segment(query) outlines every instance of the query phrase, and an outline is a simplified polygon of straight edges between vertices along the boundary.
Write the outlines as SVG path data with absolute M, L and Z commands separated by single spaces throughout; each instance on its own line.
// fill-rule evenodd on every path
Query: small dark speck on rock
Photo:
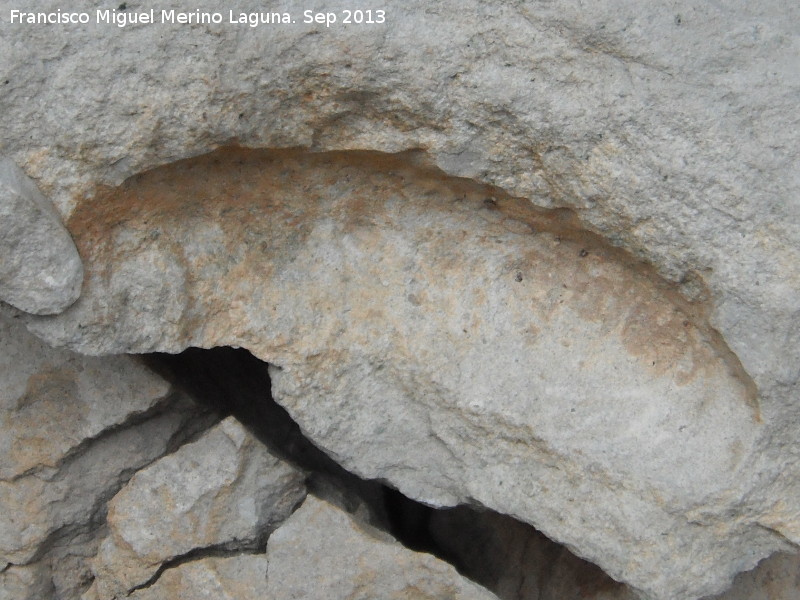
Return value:
M 515 281 L 519 282 L 523 281 L 523 276 L 521 272 L 519 271 L 518 270 L 515 276 Z
M 127 10 L 127 3 L 123 3 L 119 5 L 118 10 L 124 11 Z
M 4 85 L 8 85 L 10 83 L 10 79 L 9 81 L 8 79 L 4 81 Z
M 579 253 L 580 258 L 581 257 L 585 257 L 588 256 L 589 252 L 585 249 L 581 249 Z

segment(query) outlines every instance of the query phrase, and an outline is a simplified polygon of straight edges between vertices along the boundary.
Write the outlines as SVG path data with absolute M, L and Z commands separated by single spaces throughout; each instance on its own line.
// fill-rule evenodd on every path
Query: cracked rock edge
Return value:
M 576 226 L 563 211 L 543 212 L 490 188 L 416 167 L 396 157 L 366 153 L 301 154 L 231 150 L 180 163 L 137 176 L 82 213 L 80 205 L 68 223 L 90 271 L 87 294 L 61 318 L 32 320 L 31 328 L 51 341 L 96 353 L 182 349 L 187 346 L 243 345 L 274 366 L 275 393 L 308 435 L 338 460 L 363 476 L 385 478 L 413 497 L 440 506 L 470 500 L 524 519 L 653 597 L 689 598 L 722 589 L 731 577 L 773 550 L 789 547 L 763 498 L 748 505 L 749 490 L 757 484 L 752 463 L 763 434 L 754 385 L 702 314 L 636 261 Z M 383 395 L 396 412 L 370 421 L 364 399 Z M 431 470 L 414 470 L 418 456 L 395 462 L 413 439 Z M 680 548 L 698 544 L 715 569 L 701 568 Z M 631 544 L 645 546 L 653 561 L 629 561 Z M 598 389 L 609 395 L 600 409 L 590 400 Z M 529 369 L 520 374 L 508 361 L 519 356 Z M 430 321 L 433 308 L 444 309 L 441 322 Z M 587 530 L 584 522 L 615 524 Z M 563 398 L 565 382 L 578 389 Z M 730 512 L 739 515 L 741 525 L 731 525 Z M 508 312 L 500 316 L 491 307 L 503 305 Z M 520 454 L 520 441 L 533 455 Z M 526 394 L 532 388 L 550 398 Z

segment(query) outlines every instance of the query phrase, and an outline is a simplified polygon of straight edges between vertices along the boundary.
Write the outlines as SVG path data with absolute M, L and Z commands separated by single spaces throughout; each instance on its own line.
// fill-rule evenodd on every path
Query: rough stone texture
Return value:
M 203 415 L 184 398 L 175 396 L 167 383 L 129 357 L 93 358 L 49 348 L 27 332 L 21 323 L 5 314 L 0 314 L 0 430 L 0 566 L 15 564 L 2 574 L 2 589 L 13 598 L 48 598 L 45 588 L 60 598 L 76 598 L 88 575 L 86 559 L 95 554 L 106 502 L 130 476 L 133 471 L 155 459 L 180 440 L 203 426 Z
M 128 598 L 132 600 L 278 600 L 269 593 L 267 582 L 267 558 L 263 555 L 246 555 L 223 558 L 203 558 L 166 570 L 153 585 L 133 592 Z M 319 590 L 320 598 L 329 598 L 323 590 Z M 88 593 L 84 600 L 94 600 Z M 310 564 L 304 567 L 314 569 Z
M 144 168 L 205 152 L 235 139 L 252 146 L 397 151 L 420 147 L 446 172 L 499 185 L 542 206 L 571 206 L 597 231 L 646 259 L 691 297 L 708 300 L 710 324 L 719 330 L 758 388 L 762 422 L 753 454 L 763 461 L 733 474 L 744 488 L 732 494 L 744 507 L 729 513 L 728 528 L 756 522 L 800 542 L 800 497 L 797 384 L 800 377 L 800 209 L 797 172 L 800 70 L 796 59 L 800 5 L 784 0 L 727 3 L 602 1 L 589 3 L 427 2 L 416 0 L 390 8 L 386 26 L 322 28 L 297 25 L 256 30 L 227 26 L 62 27 L 3 26 L 0 51 L 0 150 L 32 175 L 65 216 L 96 184 L 115 184 Z M 720 589 L 734 572 L 751 566 L 778 542 L 759 540 L 753 529 L 742 538 L 722 532 L 714 550 L 684 548 L 685 530 L 710 532 L 727 509 L 722 501 L 708 514 L 691 514 L 683 528 L 638 508 L 661 500 L 658 483 L 645 495 L 616 480 L 604 496 L 593 486 L 592 464 L 569 472 L 571 493 L 551 485 L 530 509 L 538 525 L 619 576 L 661 598 L 688 598 Z M 161 302 L 181 275 L 180 265 L 155 263 L 155 271 L 139 280 L 142 311 Z M 671 453 L 683 447 L 681 411 L 663 415 L 678 431 L 662 439 L 647 433 L 647 440 Z M 620 524 L 600 513 L 583 521 L 570 506 L 580 501 L 595 504 L 598 512 L 629 509 Z M 613 542 L 616 524 L 636 530 L 641 553 L 622 540 Z M 617 447 L 590 437 L 600 468 Z M 306 7 L 333 10 L 352 7 L 342 0 L 319 0 Z M 156 348 L 183 345 L 166 334 L 147 341 Z M 94 310 L 111 324 L 120 316 L 100 302 Z M 175 1 L 173 8 L 217 7 L 218 3 Z M 553 516 L 555 505 L 574 527 L 566 532 Z M 215 251 L 198 231 L 195 251 Z M 717 456 L 712 449 L 693 457 L 689 466 Z M 246 313 L 244 297 L 230 294 L 235 309 Z M 261 10 L 258 2 L 240 2 L 241 10 Z M 569 426 L 563 430 L 577 442 L 586 438 Z M 677 506 L 675 519 L 687 519 L 686 507 Z M 138 267 L 130 265 L 116 276 L 129 277 Z M 743 425 L 738 436 L 748 439 L 753 429 Z M 488 503 L 507 510 L 507 498 Z M 508 464 L 509 477 L 524 459 Z M 63 8 L 52 0 L 39 7 Z M 562 457 L 547 464 L 562 469 Z M 677 455 L 677 473 L 686 473 Z M 730 420 L 722 410 L 717 423 Z
M 285 600 L 315 599 L 346 600 L 367 600 L 375 598 L 398 600 L 434 600 L 440 598 L 456 600 L 497 600 L 493 594 L 460 576 L 453 567 L 427 554 L 413 552 L 400 546 L 390 537 L 369 526 L 357 523 L 345 513 L 322 500 L 309 496 L 301 507 L 270 538 L 267 548 L 269 598 Z
M 34 183 L 10 160 L 0 156 L 0 299 L 22 310 L 36 314 L 52 314 L 62 311 L 76 300 L 80 293 L 83 276 L 83 269 L 79 255 L 56 210 L 42 195 Z
M 62 467 L 52 480 L 33 475 L 8 483 L 0 482 L 0 528 L 3 546 L 3 562 L 22 563 L 36 563 L 61 590 L 60 597 L 72 599 L 77 597 L 74 591 L 84 589 L 90 579 L 87 560 L 94 555 L 101 538 L 106 502 L 127 480 L 135 470 L 147 464 L 179 443 L 198 426 L 191 402 L 180 400 L 140 423 L 102 437 Z
M 89 274 L 84 295 L 64 314 L 30 326 L 55 341 L 88 352 L 175 350 L 185 347 L 244 346 L 272 365 L 273 393 L 312 439 L 341 463 L 365 477 L 389 480 L 408 496 L 439 505 L 476 502 L 531 523 L 622 580 L 655 597 L 682 598 L 723 589 L 731 576 L 787 543 L 770 528 L 772 503 L 751 498 L 783 465 L 757 470 L 765 428 L 751 381 L 729 349 L 705 320 L 703 303 L 688 303 L 649 268 L 579 227 L 567 212 L 535 210 L 525 201 L 412 164 L 415 158 L 356 153 L 314 154 L 228 150 L 138 176 L 99 202 L 81 204 L 69 222 Z
M 88 441 L 164 403 L 170 390 L 168 384 L 128 357 L 102 359 L 78 356 L 70 351 L 50 349 L 27 332 L 22 324 L 0 315 L 0 338 L 4 351 L 0 357 L 0 425 L 0 500 L 4 508 L 0 516 L 0 561 L 21 563 L 31 559 L 39 551 L 39 545 L 53 532 L 76 519 L 88 518 L 99 496 L 113 485 L 127 465 L 141 463 L 146 457 L 125 456 L 129 451 L 138 456 L 142 448 L 122 446 L 114 451 L 119 457 L 112 469 L 103 469 L 107 478 L 93 476 L 89 481 L 76 465 L 86 462 L 107 461 L 110 457 L 85 452 Z M 107 443 L 102 437 L 97 443 Z
M 202 27 L 42 27 L 6 26 L 0 47 L 2 151 L 32 174 L 65 215 L 79 196 L 99 183 L 116 183 L 145 168 L 204 152 L 235 139 L 252 146 L 396 151 L 422 147 L 449 173 L 489 181 L 546 206 L 574 206 L 597 228 L 646 256 L 677 280 L 694 271 L 704 276 L 717 302 L 714 319 L 754 377 L 771 397 L 797 381 L 800 329 L 796 294 L 799 235 L 798 180 L 792 167 L 798 153 L 796 106 L 800 75 L 795 58 L 800 7 L 787 0 L 702 6 L 683 1 L 643 7 L 633 0 L 607 0 L 587 6 L 561 1 L 532 5 L 474 0 L 436 6 L 417 0 L 389 9 L 385 26 L 357 27 L 277 26 L 256 31 L 228 26 Z M 171 4 L 176 10 L 218 10 L 217 2 L 183 2 Z M 337 11 L 350 6 L 343 0 L 309 3 L 307 8 Z M 244 1 L 239 10 L 263 10 L 258 2 Z M 60 7 L 52 0 L 40 3 L 39 10 Z M 168 57 L 189 56 L 187 61 L 164 60 Z
M 109 598 L 126 594 L 154 578 L 162 564 L 201 549 L 255 548 L 262 544 L 271 530 L 284 520 L 304 497 L 303 474 L 275 457 L 234 419 L 229 417 L 199 438 L 135 474 L 128 483 L 109 503 L 107 522 L 111 534 L 103 541 L 92 566 L 97 598 Z

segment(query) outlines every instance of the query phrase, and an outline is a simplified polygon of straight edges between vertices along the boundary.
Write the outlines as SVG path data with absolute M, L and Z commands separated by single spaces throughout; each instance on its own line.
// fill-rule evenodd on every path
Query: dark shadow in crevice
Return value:
M 147 365 L 187 392 L 199 404 L 214 411 L 222 418 L 233 415 L 276 455 L 308 473 L 307 485 L 310 491 L 354 513 L 359 507 L 367 506 L 371 524 L 386 530 L 406 546 L 414 550 L 428 552 L 445 559 L 446 552 L 437 544 L 428 530 L 427 524 L 434 509 L 412 500 L 378 481 L 365 480 L 347 471 L 305 437 L 297 423 L 272 397 L 268 365 L 244 349 L 220 347 L 211 349 L 190 348 L 178 354 L 154 353 L 142 357 Z
M 139 590 L 148 588 L 159 581 L 164 572 L 200 560 L 210 558 L 221 558 L 236 557 L 246 555 L 261 555 L 265 553 L 267 534 L 263 538 L 247 543 L 243 543 L 239 540 L 207 547 L 197 548 L 163 562 L 148 580 L 131 588 L 126 594 L 130 595 Z
M 436 509 L 415 501 L 381 482 L 363 479 L 347 471 L 305 437 L 297 423 L 272 397 L 268 365 L 244 349 L 220 347 L 212 349 L 190 348 L 178 354 L 149 354 L 142 357 L 148 366 L 181 388 L 203 408 L 215 411 L 221 417 L 234 416 L 276 455 L 308 473 L 307 485 L 310 492 L 368 520 L 371 525 L 388 532 L 407 548 L 431 554 L 451 564 L 462 574 L 492 591 L 502 600 L 533 600 L 595 598 L 611 591 L 617 600 L 636 598 L 629 589 L 608 577 L 597 567 L 578 558 L 528 525 L 501 514 L 463 506 L 451 509 Z M 227 547 L 211 550 L 226 553 Z M 188 556 L 178 559 L 183 562 L 194 557 Z
M 217 412 L 221 418 L 233 415 L 272 451 L 282 458 L 307 471 L 339 472 L 343 477 L 349 474 L 323 452 L 307 440 L 285 409 L 273 401 L 267 363 L 262 362 L 245 349 L 226 347 L 203 349 L 191 347 L 178 354 L 155 353 L 143 356 L 147 365 L 187 392 L 196 402 Z

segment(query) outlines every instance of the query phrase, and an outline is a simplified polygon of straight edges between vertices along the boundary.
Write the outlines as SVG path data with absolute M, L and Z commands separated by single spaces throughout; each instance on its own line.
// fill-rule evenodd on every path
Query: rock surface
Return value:
M 46 567 L 40 564 L 23 566 L 11 566 L 4 570 L 0 571 L 0 600 L 41 600 L 53 597 L 55 591 L 49 571 Z
M 502 600 L 638 600 L 639 596 L 629 587 L 613 580 L 595 565 L 579 559 L 566 548 L 553 542 L 529 526 L 502 515 L 487 512 L 477 513 L 463 507 L 434 512 L 429 525 L 433 536 L 442 549 L 464 571 L 470 573 L 473 579 L 493 592 Z
M 69 351 L 50 348 L 26 331 L 23 322 L 0 313 L 0 343 L 3 348 L 0 361 L 0 481 L 10 482 L 22 476 L 44 471 L 50 475 L 83 444 L 104 432 L 150 410 L 163 401 L 172 392 L 168 383 L 129 357 L 98 358 L 82 356 Z
M 152 166 L 200 154 L 234 141 L 257 147 L 306 147 L 315 150 L 425 150 L 428 159 L 451 174 L 493 184 L 544 207 L 572 207 L 594 231 L 647 260 L 686 295 L 706 306 L 708 322 L 738 359 L 757 390 L 761 424 L 748 423 L 741 412 L 741 391 L 718 389 L 706 413 L 688 400 L 694 412 L 659 403 L 660 390 L 641 388 L 651 402 L 628 412 L 634 425 L 628 430 L 620 419 L 627 409 L 605 399 L 633 381 L 616 382 L 582 427 L 531 407 L 536 430 L 515 432 L 471 473 L 432 472 L 424 490 L 397 460 L 404 488 L 425 499 L 470 498 L 509 512 L 522 512 L 511 494 L 499 491 L 500 479 L 537 492 L 524 515 L 555 537 L 656 598 L 691 598 L 720 590 L 735 572 L 746 569 L 773 549 L 800 542 L 800 496 L 797 387 L 800 377 L 800 180 L 797 176 L 800 71 L 796 58 L 800 5 L 784 0 L 701 5 L 683 0 L 645 5 L 631 0 L 603 0 L 591 3 L 428 2 L 413 0 L 387 10 L 387 23 L 373 26 L 273 26 L 256 30 L 233 26 L 33 27 L 4 24 L 0 45 L 0 151 L 26 170 L 66 218 L 88 193 L 98 209 L 107 199 L 95 187 L 119 182 Z M 88 311 L 96 317 L 88 332 L 46 318 L 37 330 L 95 353 L 138 345 L 175 351 L 194 339 L 217 343 L 229 337 L 269 358 L 257 333 L 242 325 L 270 314 L 252 315 L 251 301 L 269 303 L 257 290 L 230 288 L 216 325 L 181 321 L 184 314 L 205 315 L 203 308 L 183 303 L 183 265 L 227 249 L 208 222 L 185 247 L 186 259 L 172 260 L 150 248 L 115 272 L 117 288 L 133 294 L 134 308 L 121 297 L 96 299 Z M 353 421 L 348 432 L 362 445 L 341 450 L 337 422 L 309 413 L 313 396 L 298 400 L 306 382 L 325 396 L 338 382 L 334 371 L 321 383 L 303 375 L 301 363 L 318 374 L 325 361 L 295 347 L 295 361 L 283 360 L 282 394 L 309 431 L 365 474 L 386 468 L 365 438 L 380 432 L 381 420 Z M 562 432 L 569 448 L 538 463 L 544 472 L 517 476 L 531 462 L 516 449 L 528 446 L 543 421 Z M 438 405 L 422 408 L 405 422 L 422 436 L 447 430 L 460 461 L 463 423 L 447 423 Z M 470 274 L 460 245 L 446 274 L 454 290 L 470 300 Z M 493 348 L 482 368 L 496 375 L 490 385 L 510 385 L 502 359 L 513 347 Z M 403 387 L 438 389 L 440 381 L 402 370 L 392 362 Z M 578 380 L 599 368 L 582 360 L 579 354 L 556 364 Z M 376 373 L 394 357 L 384 352 L 377 361 L 363 355 L 361 378 Z M 307 8 L 336 11 L 351 7 L 341 0 L 313 0 Z M 399 456 L 415 466 L 428 455 L 410 442 Z M 161 322 L 140 332 L 136 315 L 154 314 L 166 306 Z M 216 9 L 218 3 L 175 0 L 175 10 Z M 606 479 L 609 464 L 623 464 L 648 477 L 631 479 L 628 470 Z M 394 331 L 383 321 L 368 333 L 375 345 Z M 383 413 L 385 404 L 348 406 L 360 416 Z M 318 185 L 339 195 L 349 182 L 335 177 Z M 378 377 L 365 393 L 394 401 Z M 720 444 L 729 431 L 735 445 L 698 450 L 709 437 Z M 628 465 L 623 454 L 644 438 L 644 452 Z M 498 428 L 481 416 L 467 436 Z M 662 470 L 652 467 L 659 446 L 666 452 Z M 420 290 L 410 289 L 404 296 L 425 306 Z M 711 480 L 693 479 L 710 461 Z M 260 11 L 259 2 L 244 1 L 239 9 Z M 509 265 L 524 258 L 508 245 Z M 629 434 L 632 442 L 620 451 L 616 441 Z M 639 425 L 653 420 L 664 427 L 651 431 Z M 319 325 L 313 319 L 300 324 L 311 332 Z M 120 280 L 138 276 L 129 290 Z M 490 384 L 476 381 L 474 396 Z M 573 348 L 596 338 L 577 337 Z M 661 503 L 668 516 L 650 510 Z M 563 476 L 566 486 L 547 484 Z M 703 326 L 703 340 L 715 337 Z
M 761 562 L 756 569 L 737 576 L 730 590 L 709 600 L 788 600 L 800 597 L 800 555 L 794 554 L 776 554 Z
M 400 600 L 431 600 L 442 598 L 457 600 L 496 600 L 495 596 L 479 586 L 461 577 L 453 567 L 427 554 L 412 552 L 400 546 L 392 538 L 368 526 L 359 524 L 346 514 L 324 501 L 309 496 L 301 507 L 270 538 L 267 548 L 267 575 L 270 598 L 285 600 L 315 599 L 346 600 L 366 600 L 377 598 Z
M 758 470 L 766 430 L 750 378 L 704 317 L 704 305 L 688 303 L 647 267 L 584 230 L 562 211 L 542 211 L 493 189 L 450 178 L 403 157 L 357 153 L 317 154 L 228 150 L 150 172 L 77 209 L 68 224 L 84 258 L 88 274 L 85 293 L 68 312 L 30 326 L 53 341 L 87 352 L 139 352 L 225 345 L 246 347 L 272 365 L 273 394 L 315 442 L 362 477 L 389 480 L 407 495 L 438 506 L 472 501 L 524 520 L 652 597 L 687 598 L 724 588 L 731 576 L 787 543 L 769 527 L 771 503 L 753 497 L 782 464 Z M 633 553 L 658 560 L 630 560 Z
M 201 558 L 166 570 L 153 585 L 133 592 L 127 597 L 131 600 L 278 600 L 270 594 L 266 575 L 267 571 L 267 559 L 262 555 L 242 555 L 224 558 Z M 87 594 L 86 600 L 93 600 L 92 596 Z
M 36 314 L 51 314 L 60 312 L 74 302 L 80 294 L 83 277 L 83 269 L 77 250 L 54 207 L 42 195 L 36 186 L 14 162 L 0 156 L 0 299 L 22 310 Z
M 179 559 L 199 550 L 220 550 L 231 547 L 241 549 L 256 548 L 263 544 L 268 534 L 287 517 L 304 496 L 303 474 L 272 455 L 234 419 L 229 417 L 201 437 L 135 474 L 127 484 L 109 503 L 107 522 L 110 534 L 102 543 L 92 566 L 96 598 L 124 596 L 134 589 L 148 583 L 165 563 Z
M 150 167 L 203 153 L 236 139 L 249 146 L 396 151 L 423 147 L 447 173 L 490 182 L 544 206 L 572 206 L 597 229 L 650 260 L 677 281 L 704 277 L 716 302 L 713 320 L 776 407 L 798 377 L 800 322 L 797 296 L 800 237 L 796 156 L 800 72 L 795 59 L 800 6 L 786 0 L 704 6 L 685 1 L 645 6 L 631 0 L 602 0 L 587 7 L 562 0 L 534 6 L 474 0 L 436 5 L 416 0 L 388 9 L 384 25 L 332 27 L 297 24 L 256 29 L 228 26 L 147 26 L 5 27 L 0 49 L 3 94 L 0 98 L 0 150 L 27 170 L 66 215 L 82 195 L 99 184 L 114 184 Z M 218 10 L 217 2 L 176 0 L 174 10 Z M 338 12 L 351 7 L 343 0 L 314 0 L 307 8 Z M 259 12 L 261 4 L 247 0 L 238 9 Z
M 629 587 L 613 580 L 594 565 L 578 558 L 567 549 L 553 542 L 529 526 L 502 515 L 486 512 L 479 513 L 463 507 L 433 512 L 429 525 L 433 537 L 447 555 L 476 581 L 496 594 L 500 600 L 636 600 L 640 597 Z M 800 597 L 800 555 L 778 553 L 764 560 L 753 570 L 739 574 L 728 591 L 704 600 L 788 600 Z
M 431 556 L 406 549 L 384 533 L 354 521 L 351 516 L 325 501 L 309 496 L 298 510 L 271 535 L 265 554 L 199 558 L 165 570 L 156 581 L 128 596 L 132 600 L 290 600 L 371 600 L 376 598 L 398 600 L 496 600 L 495 596 L 459 575 L 453 567 Z M 83 600 L 97 600 L 90 592 Z
M 21 324 L 4 313 L 0 315 L 0 382 L 0 566 L 14 565 L 2 573 L 2 589 L 13 598 L 48 598 L 43 589 L 53 590 L 56 598 L 76 598 L 88 575 L 86 559 L 94 555 L 105 512 L 105 503 L 133 473 L 206 424 L 208 417 L 141 364 L 130 357 L 91 358 L 49 348 L 27 332 Z

